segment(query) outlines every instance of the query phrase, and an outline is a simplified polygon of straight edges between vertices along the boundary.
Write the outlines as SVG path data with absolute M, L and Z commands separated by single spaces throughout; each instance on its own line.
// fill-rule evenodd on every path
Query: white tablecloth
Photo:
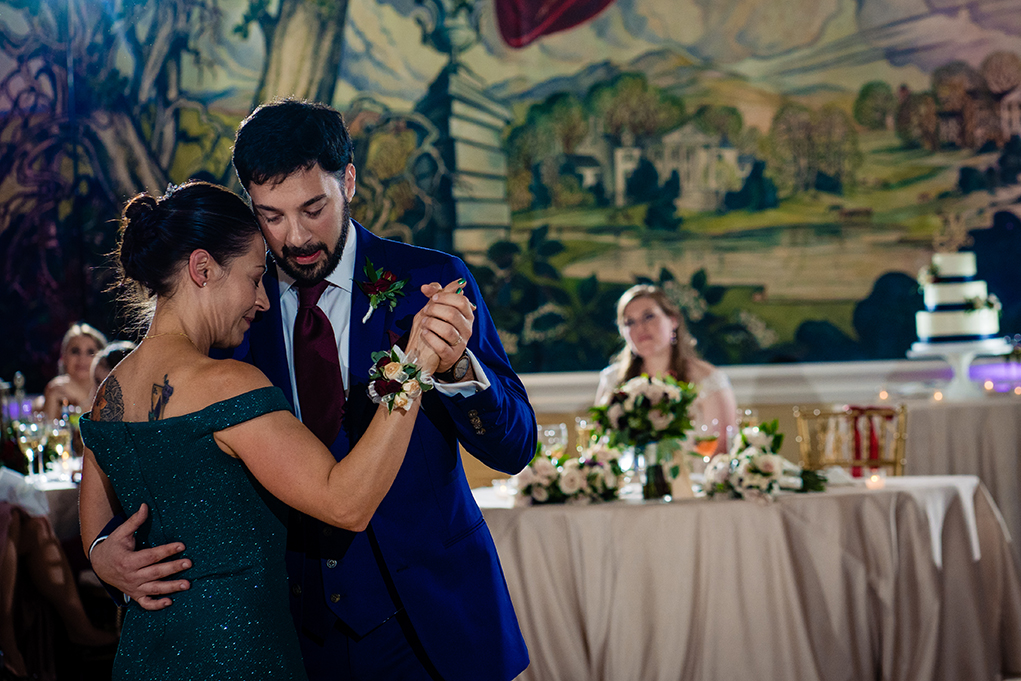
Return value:
M 911 475 L 974 475 L 980 478 L 994 499 L 1014 542 L 1015 557 L 1021 562 L 1021 400 L 999 396 L 965 402 L 917 402 L 908 404 L 906 451 L 906 472 Z
M 783 496 L 774 503 L 701 499 L 667 503 L 485 508 L 484 513 L 495 540 L 532 660 L 522 679 L 565 680 L 745 679 L 795 681 L 813 679 L 996 679 L 1001 671 L 1021 674 L 1021 583 L 995 504 L 978 479 L 891 480 L 884 491 L 840 488 L 821 494 Z

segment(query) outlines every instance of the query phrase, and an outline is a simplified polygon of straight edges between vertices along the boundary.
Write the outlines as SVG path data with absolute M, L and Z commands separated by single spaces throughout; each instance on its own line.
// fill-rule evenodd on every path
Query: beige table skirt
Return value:
M 771 503 L 703 499 L 669 503 L 483 509 L 494 537 L 532 661 L 521 679 L 542 681 L 697 679 L 732 680 L 997 679 L 1001 672 L 1021 673 L 1021 587 L 1010 547 L 989 494 L 974 480 L 974 521 L 969 520 L 957 488 L 949 490 L 945 481 L 930 484 L 943 507 L 934 515 L 919 491 L 842 489 L 816 495 L 790 495 Z M 935 553 L 930 530 L 934 517 L 942 518 L 941 545 Z M 973 546 L 977 537 L 980 558 L 975 560 Z
M 1003 397 L 992 397 L 981 400 L 958 402 L 914 402 L 908 404 L 906 451 L 906 473 L 913 475 L 965 474 L 978 476 L 987 487 L 1003 516 L 1012 539 L 1016 558 L 1021 562 L 1021 400 Z

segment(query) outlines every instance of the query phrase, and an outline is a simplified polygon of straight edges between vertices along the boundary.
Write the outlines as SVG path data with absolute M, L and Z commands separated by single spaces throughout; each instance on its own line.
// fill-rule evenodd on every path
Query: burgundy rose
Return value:
M 385 292 L 396 282 L 396 276 L 390 271 L 386 271 L 374 282 L 363 282 L 358 284 L 364 292 L 369 296 Z
M 393 360 L 388 356 L 384 356 L 379 359 L 375 364 L 376 368 L 382 371 L 382 368 L 388 364 Z
M 372 384 L 377 394 L 381 396 L 400 392 L 402 389 L 402 384 L 398 381 L 382 379 L 378 379 Z

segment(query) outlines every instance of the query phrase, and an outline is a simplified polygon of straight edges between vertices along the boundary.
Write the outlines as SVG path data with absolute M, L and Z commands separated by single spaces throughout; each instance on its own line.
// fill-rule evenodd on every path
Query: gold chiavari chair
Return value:
M 852 475 L 860 475 L 866 471 L 881 469 L 890 475 L 898 476 L 903 474 L 905 461 L 906 414 L 903 404 L 895 407 L 856 407 L 848 406 L 838 410 L 803 409 L 794 406 L 798 432 L 796 440 L 799 444 L 802 467 L 814 470 L 835 466 L 851 469 Z

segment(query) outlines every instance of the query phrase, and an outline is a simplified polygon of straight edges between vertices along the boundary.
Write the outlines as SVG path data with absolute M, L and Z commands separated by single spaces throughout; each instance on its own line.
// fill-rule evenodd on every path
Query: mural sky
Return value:
M 503 239 L 472 260 L 518 371 L 598 369 L 617 345 L 611 303 L 635 280 L 658 281 L 672 292 L 707 358 L 719 363 L 899 358 L 914 339 L 913 312 L 921 303 L 912 277 L 931 257 L 933 237 L 947 219 L 960 217 L 974 232 L 980 272 L 1004 303 L 1004 332 L 1021 332 L 1021 284 L 1003 255 L 1021 251 L 1016 210 L 1021 152 L 1009 114 L 1021 108 L 1021 0 L 624 0 L 551 4 L 479 0 L 473 4 L 418 0 L 245 0 L 109 2 L 0 2 L 0 112 L 5 112 L 0 189 L 0 252 L 6 268 L 0 313 L 23 322 L 4 348 L 0 377 L 27 367 L 32 380 L 43 380 L 66 323 L 84 317 L 117 331 L 100 264 L 112 245 L 118 203 L 137 190 L 154 191 L 196 175 L 228 183 L 231 131 L 257 102 L 288 93 L 328 101 L 347 113 L 358 143 L 360 181 L 355 214 L 381 233 L 435 246 L 436 189 L 447 172 L 433 146 L 437 129 L 415 112 L 450 59 L 422 36 L 439 6 L 451 17 L 468 6 L 472 36 L 460 57 L 489 99 L 507 108 L 509 121 L 500 131 L 510 225 Z M 498 23 L 498 12 L 535 16 L 564 4 L 589 19 L 566 30 L 540 36 Z M 67 63 L 79 70 L 75 98 L 65 97 Z M 40 179 L 43 165 L 65 180 L 46 193 Z M 67 134 L 64 149 L 38 153 L 42 140 Z M 515 30 L 528 36 L 513 48 L 504 38 Z

